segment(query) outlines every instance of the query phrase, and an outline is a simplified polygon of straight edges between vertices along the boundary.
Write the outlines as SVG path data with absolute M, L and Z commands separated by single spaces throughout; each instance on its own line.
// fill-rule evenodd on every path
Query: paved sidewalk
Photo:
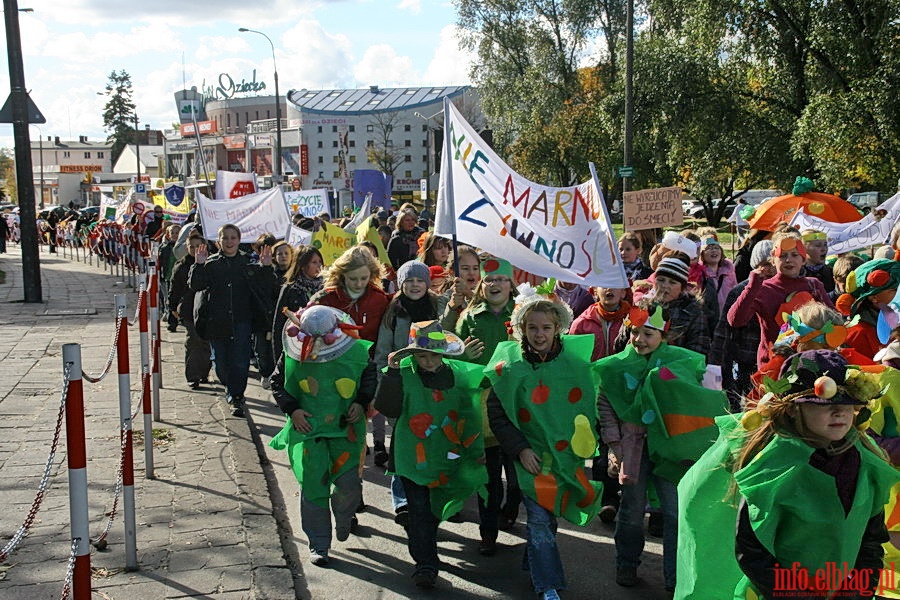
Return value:
M 141 569 L 125 573 L 124 528 L 120 509 L 110 533 L 108 550 L 91 552 L 93 598 L 122 600 L 203 597 L 230 599 L 295 598 L 294 579 L 284 557 L 266 480 L 248 420 L 232 418 L 221 399 L 221 387 L 190 391 L 183 379 L 183 331 L 171 334 L 163 330 L 162 350 L 164 387 L 160 393 L 161 421 L 154 423 L 156 480 L 145 479 L 143 445 L 136 443 L 134 455 L 138 561 Z M 62 388 L 62 344 L 81 343 L 83 370 L 96 375 L 104 366 L 114 337 L 114 294 L 127 292 L 129 318 L 134 318 L 136 294 L 103 269 L 41 251 L 44 304 L 24 304 L 19 247 L 10 244 L 8 254 L 0 255 L 0 269 L 6 272 L 6 283 L 0 285 L 0 494 L 4 509 L 0 515 L 0 547 L 4 546 L 23 521 L 34 498 L 50 446 Z M 31 532 L 0 569 L 0 597 L 6 600 L 60 598 L 70 543 L 65 437 L 64 429 L 52 471 L 52 483 Z M 112 507 L 118 457 L 119 427 L 116 366 L 99 384 L 85 383 L 90 529 L 93 538 L 101 532 Z M 132 398 L 136 408 L 140 389 L 139 337 L 136 326 L 129 329 Z M 134 420 L 135 431 L 143 430 L 141 415 Z

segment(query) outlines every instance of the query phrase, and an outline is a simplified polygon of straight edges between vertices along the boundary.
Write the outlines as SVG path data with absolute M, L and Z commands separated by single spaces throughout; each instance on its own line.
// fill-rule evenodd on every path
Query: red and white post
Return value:
M 149 287 L 149 309 L 151 349 L 152 396 L 153 416 L 155 421 L 160 421 L 160 400 L 159 391 L 161 382 L 159 375 L 159 333 L 158 296 L 159 292 L 158 279 L 158 269 L 155 255 L 151 253 L 149 260 L 148 276 L 150 280 Z
M 154 479 L 153 443 L 152 428 L 153 420 L 151 398 L 150 349 L 148 332 L 149 322 L 147 299 L 148 294 L 146 282 L 142 281 L 140 285 L 139 307 L 139 329 L 141 358 L 142 404 L 145 457 L 145 478 Z
M 130 388 L 130 369 L 128 335 L 127 302 L 125 294 L 116 294 L 115 298 L 118 335 L 117 342 L 117 355 L 120 419 L 120 426 L 123 446 L 122 465 L 123 505 L 125 532 L 126 571 L 137 571 L 135 500 L 133 457 L 133 439 Z
M 90 542 L 88 508 L 88 494 L 86 464 L 86 449 L 81 349 L 79 344 L 64 344 L 62 350 L 64 370 L 69 365 L 65 413 L 66 425 L 69 497 L 71 536 L 76 545 L 72 587 L 74 600 L 91 600 Z

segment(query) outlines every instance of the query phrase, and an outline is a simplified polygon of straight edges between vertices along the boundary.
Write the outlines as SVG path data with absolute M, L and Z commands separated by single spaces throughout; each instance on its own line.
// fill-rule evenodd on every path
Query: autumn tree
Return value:
M 104 108 L 103 117 L 104 128 L 108 133 L 107 143 L 111 144 L 111 158 L 114 165 L 126 145 L 134 141 L 136 133 L 136 107 L 132 97 L 132 86 L 131 77 L 124 69 L 118 72 L 112 71 L 109 76 L 105 90 L 108 100 Z
M 4 186 L 0 191 L 5 197 L 6 201 L 18 203 L 17 184 L 14 153 L 10 148 L 2 148 L 0 151 L 0 179 L 4 179 Z
M 400 150 L 394 148 L 393 139 L 394 128 L 399 125 L 399 113 L 395 111 L 388 112 L 380 111 L 373 114 L 369 124 L 372 126 L 374 139 L 366 148 L 366 157 L 368 162 L 376 166 L 379 170 L 393 178 L 395 170 L 403 161 L 403 155 Z

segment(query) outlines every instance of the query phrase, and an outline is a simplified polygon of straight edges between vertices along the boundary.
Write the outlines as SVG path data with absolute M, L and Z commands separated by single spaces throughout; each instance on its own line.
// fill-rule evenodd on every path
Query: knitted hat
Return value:
M 492 257 L 483 261 L 480 268 L 482 279 L 491 275 L 498 275 L 507 277 L 511 280 L 513 280 L 513 267 L 508 261 L 498 258 Z
M 656 271 L 657 276 L 663 275 L 677 281 L 683 285 L 687 283 L 689 271 L 689 265 L 677 258 L 671 257 L 666 257 L 661 260 L 658 265 Z
M 360 327 L 355 325 L 351 317 L 338 309 L 322 305 L 315 305 L 294 313 L 284 308 L 284 313 L 288 318 L 282 333 L 285 354 L 298 361 L 319 363 L 331 361 L 343 355 L 359 339 L 358 332 Z
M 398 289 L 402 288 L 404 281 L 411 277 L 420 279 L 426 282 L 426 285 L 430 285 L 431 281 L 429 268 L 422 262 L 416 260 L 412 260 L 401 265 L 397 272 L 397 279 Z
M 432 279 L 442 278 L 446 278 L 448 275 L 448 271 L 443 267 L 439 265 L 435 265 L 428 268 Z
M 697 244 L 691 240 L 674 231 L 667 231 L 664 235 L 661 241 L 661 245 L 667 249 L 682 252 L 692 259 L 697 258 L 699 253 Z
M 781 400 L 797 403 L 865 405 L 880 393 L 882 387 L 875 381 L 869 381 L 863 372 L 849 366 L 846 359 L 839 353 L 832 350 L 810 350 L 791 356 L 782 367 L 779 381 L 769 383 L 768 389 L 779 395 Z M 773 386 L 778 389 L 772 391 Z
M 437 320 L 412 323 L 409 334 L 409 345 L 394 352 L 388 358 L 389 362 L 394 360 L 398 361 L 407 356 L 419 351 L 448 356 L 460 356 L 464 350 L 464 343 L 460 338 L 451 332 L 444 330 Z
M 755 244 L 751 252 L 750 265 L 753 270 L 761 264 L 770 260 L 773 249 L 773 242 L 770 240 L 762 240 Z

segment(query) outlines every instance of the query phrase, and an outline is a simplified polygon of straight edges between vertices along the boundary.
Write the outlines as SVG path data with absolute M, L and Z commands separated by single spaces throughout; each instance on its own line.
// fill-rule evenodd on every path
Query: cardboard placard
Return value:
M 633 231 L 656 228 L 664 228 L 683 224 L 683 211 L 681 203 L 682 191 L 680 187 L 667 187 L 663 188 L 625 192 L 624 199 L 623 222 L 625 231 Z

